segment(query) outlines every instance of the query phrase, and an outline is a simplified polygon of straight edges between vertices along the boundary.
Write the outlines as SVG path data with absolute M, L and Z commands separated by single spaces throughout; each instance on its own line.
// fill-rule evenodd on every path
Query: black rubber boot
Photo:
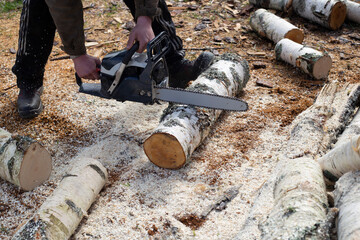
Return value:
M 37 116 L 42 112 L 43 108 L 42 102 L 40 97 L 43 91 L 43 87 L 34 90 L 30 90 L 20 89 L 20 90 L 17 101 L 17 106 L 18 112 L 21 118 L 30 119 L 28 118 L 33 118 Z
M 183 58 L 183 59 L 176 61 L 172 63 L 168 63 L 169 65 L 169 86 L 176 88 L 186 88 L 189 82 L 190 81 L 194 80 L 204 71 L 212 65 L 215 55 L 209 52 L 202 52 L 196 60 L 192 61 Z

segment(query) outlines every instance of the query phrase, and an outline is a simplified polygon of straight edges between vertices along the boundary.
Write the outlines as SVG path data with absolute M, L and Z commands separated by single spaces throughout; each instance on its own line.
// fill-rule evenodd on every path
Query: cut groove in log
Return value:
M 288 39 L 282 39 L 275 46 L 276 60 L 282 60 L 292 65 L 301 69 L 306 73 L 310 75 L 316 79 L 323 79 L 327 78 L 332 65 L 332 61 L 330 56 L 311 48 L 302 45 Z
M 304 18 L 319 24 L 330 29 L 335 30 L 341 27 L 345 20 L 347 12 L 346 4 L 341 0 L 293 0 L 292 5 L 295 12 L 300 16 Z
M 272 9 L 279 10 L 286 12 L 291 8 L 292 4 L 292 0 L 249 0 L 250 3 L 256 6 L 268 9 Z
M 281 39 L 286 38 L 290 39 L 295 42 L 301 44 L 304 38 L 303 31 L 287 21 L 269 12 L 264 9 L 259 9 L 253 13 L 250 19 L 250 24 L 253 29 L 260 35 L 269 39 L 276 43 L 280 41 Z
M 26 240 L 45 239 L 60 240 L 67 239 L 73 234 L 84 215 L 94 201 L 106 182 L 108 177 L 107 172 L 103 165 L 95 159 L 85 158 L 80 159 L 75 159 L 75 164 L 71 167 L 70 171 L 66 173 L 58 186 L 51 195 L 42 205 L 35 215 L 18 228 L 12 240 L 28 239 Z
M 150 137 L 145 140 L 144 145 L 144 151 L 151 162 L 160 167 L 172 169 L 176 169 L 182 167 L 190 157 L 193 152 L 207 136 L 211 127 L 215 123 L 222 110 L 207 109 L 179 104 L 174 104 L 165 109 L 159 125 Z M 224 54 L 208 69 L 199 76 L 187 89 L 193 91 L 209 93 L 227 96 L 236 96 L 245 86 L 249 78 L 249 67 L 247 61 L 243 60 L 236 54 Z
M 0 128 L 0 177 L 12 183 L 26 191 L 32 190 L 36 187 L 40 185 L 50 177 L 52 166 L 52 162 L 51 157 L 47 150 L 37 142 L 28 137 L 20 136 L 13 136 L 5 130 Z
M 360 211 L 360 170 L 355 172 L 349 172 L 344 175 L 336 182 L 334 194 L 335 196 L 335 205 L 339 210 L 339 214 L 337 228 L 337 235 L 339 240 L 355 240 L 360 239 L 360 217 L 359 219 Z
M 360 4 L 349 0 L 347 0 L 345 1 L 347 8 L 347 19 L 356 23 L 360 24 Z

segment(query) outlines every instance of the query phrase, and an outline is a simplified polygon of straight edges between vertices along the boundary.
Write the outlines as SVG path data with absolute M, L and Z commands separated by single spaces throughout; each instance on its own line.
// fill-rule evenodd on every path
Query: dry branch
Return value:
M 279 10 L 286 12 L 291 8 L 292 4 L 292 0 L 249 0 L 250 3 L 256 6 L 268 9 L 272 9 Z
M 221 112 L 221 110 L 206 109 L 190 106 L 175 104 L 165 109 L 159 125 L 148 139 L 144 143 L 144 150 L 149 159 L 156 165 L 160 167 L 174 169 L 179 168 L 184 165 L 196 148 L 205 139 Z M 188 90 L 210 93 L 227 96 L 236 96 L 245 86 L 249 78 L 249 70 L 248 63 L 235 54 L 224 54 L 208 69 L 203 73 L 189 86 Z
M 355 22 L 359 24 L 360 24 L 360 3 L 358 3 L 348 0 L 345 1 L 347 8 L 347 16 L 346 16 L 348 20 Z
M 285 20 L 269 12 L 264 9 L 259 9 L 253 13 L 250 19 L 250 25 L 257 33 L 263 37 L 266 37 L 276 43 L 280 41 L 281 39 L 286 38 L 290 39 L 295 42 L 301 44 L 304 38 L 303 31 L 298 28 Z
M 337 227 L 337 235 L 339 240 L 353 240 L 360 239 L 360 217 L 359 219 L 360 211 L 360 171 L 346 173 L 338 180 L 336 184 L 334 193 L 335 197 L 335 205 L 339 210 L 338 222 Z
M 28 137 L 18 136 L 13 136 L 5 130 L 0 128 L 0 177 L 18 186 L 24 190 L 31 190 L 40 185 L 49 178 L 52 168 L 52 164 L 51 157 L 47 150 L 37 142 Z
M 38 239 L 62 240 L 67 239 L 73 234 L 84 215 L 94 201 L 107 180 L 107 172 L 101 163 L 96 160 L 88 158 L 76 159 L 75 164 L 71 167 L 70 171 L 65 174 L 59 185 L 52 194 L 42 205 L 35 215 L 18 229 L 12 239 L 15 240 L 25 239 L 29 240 Z
M 341 0 L 293 0 L 292 5 L 295 12 L 300 16 L 311 21 L 319 24 L 330 29 L 335 30 L 341 27 L 345 20 L 347 12 L 346 4 Z
M 288 39 L 282 39 L 276 44 L 275 51 L 277 60 L 282 60 L 288 63 L 301 69 L 316 79 L 323 79 L 327 78 L 332 65 L 332 61 L 330 56 L 328 55 L 308 47 L 302 45 Z

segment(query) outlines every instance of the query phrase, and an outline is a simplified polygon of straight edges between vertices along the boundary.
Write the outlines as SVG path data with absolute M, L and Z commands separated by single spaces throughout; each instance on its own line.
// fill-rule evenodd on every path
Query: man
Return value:
M 20 23 L 19 44 L 15 63 L 12 70 L 17 77 L 17 85 L 20 90 L 17 102 L 18 113 L 23 118 L 32 118 L 42 113 L 43 107 L 40 96 L 43 90 L 43 79 L 45 66 L 52 49 L 56 28 L 61 38 L 65 51 L 73 61 L 75 70 L 80 78 L 93 79 L 100 79 L 96 66 L 100 64 L 100 59 L 86 54 L 84 31 L 83 8 L 81 0 L 24 0 Z M 127 44 L 128 50 L 137 40 L 140 46 L 138 52 L 144 51 L 148 42 L 156 35 L 163 31 L 167 32 L 171 40 L 170 51 L 165 57 L 169 66 L 170 81 L 169 85 L 173 87 L 185 87 L 189 81 L 194 79 L 212 63 L 214 56 L 210 53 L 204 52 L 194 61 L 185 60 L 182 41 L 176 34 L 175 27 L 164 0 L 123 0 L 131 12 L 136 22 L 136 26 L 131 32 Z

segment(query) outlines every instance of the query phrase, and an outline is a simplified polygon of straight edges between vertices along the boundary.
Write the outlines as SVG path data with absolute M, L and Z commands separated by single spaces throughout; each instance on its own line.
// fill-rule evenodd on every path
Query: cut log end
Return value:
M 185 164 L 186 160 L 186 156 L 181 145 L 177 139 L 173 136 L 169 134 L 163 133 L 155 133 L 148 138 L 144 143 L 144 149 L 145 153 L 151 162 L 160 167 L 170 169 L 177 169 L 181 167 Z
M 291 30 L 287 33 L 286 34 L 284 37 L 289 39 L 300 44 L 303 42 L 304 38 L 304 34 L 302 30 L 298 29 L 293 29 Z
M 314 63 L 313 70 L 312 74 L 315 79 L 323 79 L 327 78 L 332 65 L 332 60 L 330 56 L 328 55 L 323 55 L 319 60 Z
M 19 171 L 19 175 L 20 187 L 24 190 L 29 191 L 40 185 L 49 178 L 52 168 L 52 164 L 51 157 L 47 150 L 42 146 L 36 142 L 32 143 L 24 154 L 23 160 Z
M 341 27 L 344 22 L 346 18 L 347 10 L 346 4 L 343 2 L 337 2 L 333 7 L 331 13 L 329 17 L 329 25 L 332 30 L 336 30 Z

